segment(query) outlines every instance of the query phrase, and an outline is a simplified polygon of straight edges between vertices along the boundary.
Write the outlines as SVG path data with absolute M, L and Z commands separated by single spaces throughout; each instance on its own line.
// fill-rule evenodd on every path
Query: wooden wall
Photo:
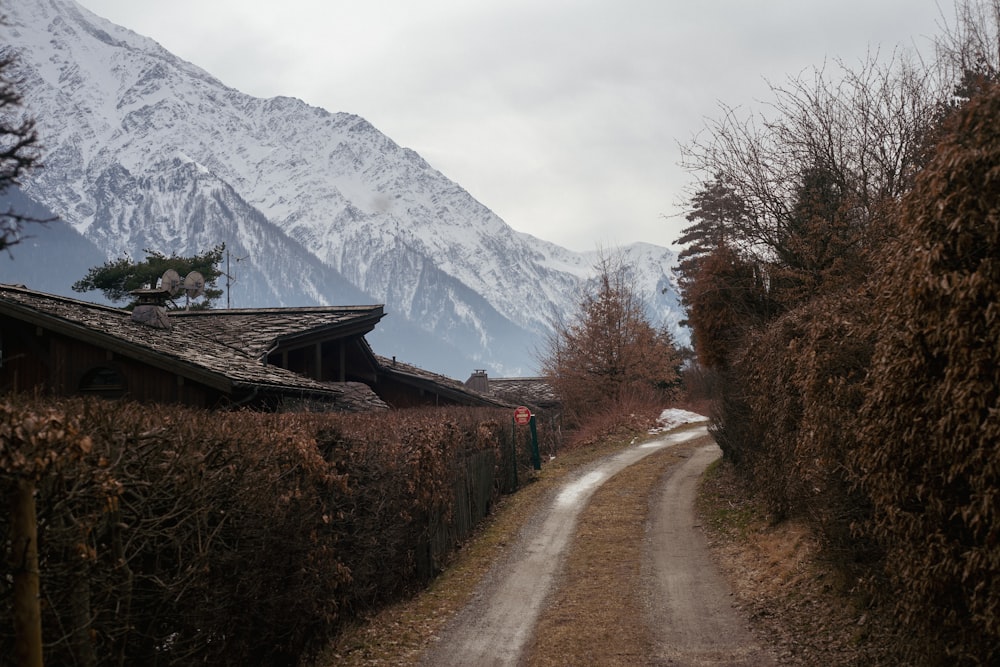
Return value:
M 0 344 L 2 351 L 0 362 L 0 393 L 14 391 L 61 395 L 90 394 L 110 398 L 127 398 L 142 402 L 177 403 L 198 407 L 213 407 L 225 397 L 216 390 L 183 378 L 177 374 L 133 360 L 103 348 L 8 318 L 0 318 Z M 122 381 L 120 386 L 109 385 L 87 388 L 82 387 L 82 382 L 101 368 L 109 369 Z

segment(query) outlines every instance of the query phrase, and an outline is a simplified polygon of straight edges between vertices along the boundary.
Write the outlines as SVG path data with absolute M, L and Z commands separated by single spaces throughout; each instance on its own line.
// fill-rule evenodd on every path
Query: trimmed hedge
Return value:
M 742 380 L 755 389 L 747 397 L 752 434 L 745 467 L 752 473 L 756 486 L 776 520 L 792 515 L 807 517 L 817 528 L 827 550 L 845 565 L 873 559 L 872 545 L 856 540 L 851 531 L 855 522 L 867 516 L 869 502 L 853 488 L 855 477 L 848 464 L 849 455 L 858 447 L 859 411 L 865 399 L 865 383 L 873 346 L 865 293 L 854 292 L 817 300 L 778 319 L 755 340 L 739 362 Z
M 7 498 L 21 478 L 36 481 L 45 658 L 49 664 L 151 664 L 295 665 L 314 654 L 346 620 L 406 593 L 435 573 L 442 558 L 471 527 L 469 517 L 481 517 L 497 493 L 510 490 L 512 432 L 508 412 L 464 409 L 407 411 L 367 416 L 300 414 L 214 413 L 85 400 L 31 401 L 10 398 L 0 406 L 0 489 Z M 11 581 L 18 564 L 16 554 L 8 554 L 0 582 L 0 656 L 12 656 Z M 7 535 L 10 516 L 2 512 L 0 527 Z M 476 493 L 461 493 L 469 485 L 481 487 Z M 459 531 L 454 517 L 466 517 Z
M 898 241 L 889 257 L 888 269 L 878 282 L 874 311 L 882 314 L 862 419 L 864 444 L 852 458 L 862 488 L 874 506 L 873 520 L 863 528 L 883 546 L 896 609 L 902 620 L 941 647 L 952 664 L 1000 664 L 1000 85 L 969 102 L 946 127 L 945 137 L 902 206 Z
M 823 539 L 828 556 L 850 575 L 849 581 L 864 580 L 868 593 L 897 621 L 896 654 L 905 664 L 1000 664 L 1000 86 L 994 86 L 956 111 L 941 130 L 942 141 L 889 222 L 892 240 L 877 250 L 877 269 L 854 289 L 820 296 L 751 332 L 727 376 L 713 426 L 726 455 L 739 464 L 777 519 L 793 515 L 808 518 Z

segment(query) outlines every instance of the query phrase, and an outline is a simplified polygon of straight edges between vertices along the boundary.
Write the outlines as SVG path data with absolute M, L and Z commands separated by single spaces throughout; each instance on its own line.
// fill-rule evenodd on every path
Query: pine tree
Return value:
M 203 299 L 191 308 L 208 308 L 224 292 L 216 287 L 216 281 L 223 273 L 218 267 L 225 250 L 225 244 L 220 244 L 209 250 L 189 257 L 184 257 L 173 254 L 167 256 L 157 251 L 145 250 L 147 256 L 145 261 L 135 263 L 129 256 L 109 261 L 100 266 L 92 267 L 83 278 L 73 284 L 72 289 L 78 292 L 100 290 L 106 298 L 114 302 L 122 302 L 131 299 L 131 291 L 143 288 L 155 288 L 160 277 L 169 269 L 173 269 L 182 277 L 193 271 L 201 273 L 205 281 Z M 130 303 L 127 307 L 131 308 L 135 303 Z
M 714 179 L 703 185 L 691 198 L 691 210 L 685 217 L 691 224 L 683 229 L 680 236 L 674 243 L 685 246 L 678 256 L 678 265 L 676 271 L 678 275 L 682 293 L 688 288 L 698 272 L 701 262 L 715 250 L 734 238 L 735 229 L 739 228 L 747 216 L 746 207 L 732 186 L 728 184 L 723 176 L 717 175 Z

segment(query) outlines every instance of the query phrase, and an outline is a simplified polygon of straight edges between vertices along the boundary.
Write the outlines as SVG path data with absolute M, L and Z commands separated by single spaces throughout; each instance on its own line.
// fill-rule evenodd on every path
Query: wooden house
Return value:
M 420 405 L 498 405 L 497 401 L 467 390 L 459 383 L 375 356 L 364 337 L 385 316 L 382 305 L 193 311 L 167 310 L 152 302 L 129 311 L 30 290 L 22 286 L 0 285 L 0 392 L 37 392 L 59 395 L 84 394 L 208 408 L 246 407 L 271 410 L 308 409 L 363 411 Z
M 383 357 L 377 355 L 378 373 L 377 385 L 380 396 L 393 407 L 411 407 L 423 405 L 458 405 L 488 407 L 512 408 L 516 406 L 504 398 L 477 391 L 456 380 L 407 364 Z

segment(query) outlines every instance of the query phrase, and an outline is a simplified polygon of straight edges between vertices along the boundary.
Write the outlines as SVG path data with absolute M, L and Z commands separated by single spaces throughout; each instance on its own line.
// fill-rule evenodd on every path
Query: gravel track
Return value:
M 585 468 L 545 498 L 504 557 L 493 566 L 466 607 L 453 617 L 419 664 L 437 667 L 455 665 L 497 666 L 522 664 L 523 655 L 545 601 L 556 585 L 567 551 L 571 548 L 577 519 L 596 489 L 606 480 L 654 452 L 699 438 L 708 438 L 704 425 L 677 430 L 659 438 L 624 450 Z M 768 659 L 754 644 L 731 606 L 729 589 L 711 565 L 704 537 L 694 520 L 693 503 L 697 480 L 706 467 L 720 454 L 714 443 L 701 448 L 675 472 L 667 477 L 653 501 L 654 510 L 646 540 L 643 581 L 650 601 L 648 618 L 636 622 L 652 622 L 658 641 L 658 655 L 650 656 L 651 664 L 768 664 Z
M 695 514 L 694 503 L 698 482 L 707 467 L 722 454 L 718 446 L 713 442 L 696 450 L 680 468 L 672 472 L 660 489 L 651 514 L 644 558 L 644 580 L 651 602 L 648 611 L 659 644 L 655 664 L 757 666 L 774 665 L 772 656 L 755 643 L 747 623 L 733 606 L 733 597 L 728 585 L 710 559 L 708 545 Z

